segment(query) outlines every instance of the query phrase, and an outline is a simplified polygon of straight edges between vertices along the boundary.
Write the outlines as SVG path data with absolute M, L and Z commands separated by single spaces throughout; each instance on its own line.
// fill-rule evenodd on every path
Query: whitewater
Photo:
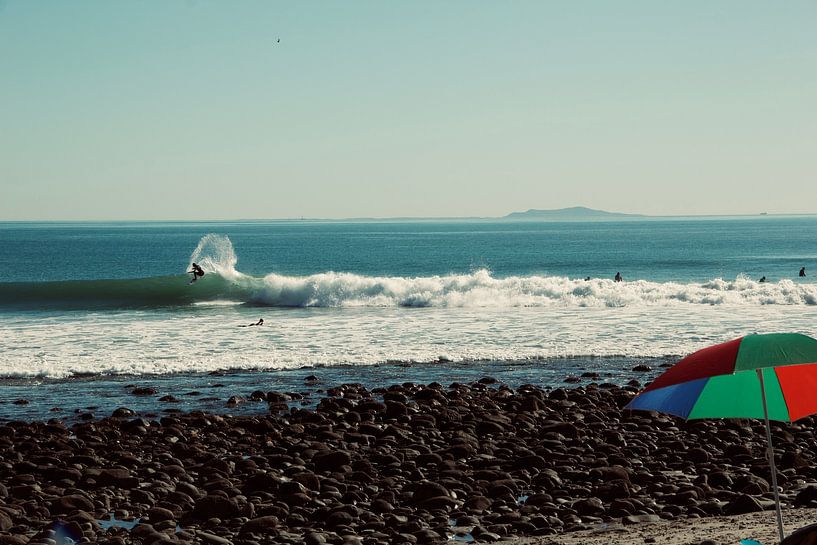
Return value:
M 93 375 L 137 375 L 198 373 L 219 370 L 279 370 L 338 365 L 361 367 L 384 364 L 467 365 L 474 362 L 496 361 L 551 368 L 570 358 L 584 358 L 604 367 L 603 358 L 671 358 L 720 341 L 755 332 L 794 331 L 812 334 L 817 312 L 817 284 L 785 278 L 762 283 L 740 273 L 731 279 L 668 281 L 637 279 L 618 283 L 609 278 L 577 278 L 562 274 L 499 274 L 484 266 L 466 272 L 404 276 L 325 271 L 309 274 L 241 273 L 238 254 L 229 236 L 215 233 L 202 236 L 179 272 L 139 278 L 103 278 L 0 282 L 0 345 L 4 357 L 0 376 L 57 379 Z M 186 272 L 195 261 L 208 273 L 191 286 Z M 264 317 L 264 327 L 242 327 Z
M 129 279 L 80 280 L 43 282 L 21 282 L 0 284 L 0 305 L 28 308 L 50 308 L 103 309 L 167 307 L 218 302 L 274 307 L 304 308 L 395 307 L 493 308 L 544 307 L 634 307 L 700 305 L 756 306 L 761 305 L 817 305 L 817 283 L 799 283 L 786 279 L 775 282 L 758 282 L 743 275 L 731 280 L 718 278 L 702 282 L 659 282 L 640 280 L 617 283 L 610 278 L 588 279 L 536 275 L 496 277 L 487 269 L 479 269 L 467 274 L 436 275 L 424 277 L 388 277 L 329 271 L 305 276 L 290 276 L 272 273 L 259 277 L 241 273 L 237 268 L 238 258 L 229 237 L 209 233 L 202 238 L 190 257 L 188 269 L 196 262 L 209 274 L 190 285 L 184 275 Z

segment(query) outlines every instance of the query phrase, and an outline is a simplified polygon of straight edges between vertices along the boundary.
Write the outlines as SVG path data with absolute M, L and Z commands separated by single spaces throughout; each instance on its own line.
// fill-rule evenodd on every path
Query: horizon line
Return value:
M 184 219 L 26 219 L 12 220 L 0 219 L 0 223 L 220 223 L 243 222 L 340 222 L 393 221 L 436 221 L 501 220 L 516 223 L 524 223 L 547 222 L 551 223 L 566 222 L 576 223 L 592 222 L 636 221 L 646 219 L 710 218 L 747 218 L 807 216 L 817 216 L 817 212 L 758 213 L 732 214 L 679 214 L 657 215 L 630 213 L 606 212 L 611 216 L 589 217 L 579 217 L 545 218 L 539 217 L 516 219 L 506 216 L 410 216 L 360 217 L 331 218 L 311 217 L 264 218 Z

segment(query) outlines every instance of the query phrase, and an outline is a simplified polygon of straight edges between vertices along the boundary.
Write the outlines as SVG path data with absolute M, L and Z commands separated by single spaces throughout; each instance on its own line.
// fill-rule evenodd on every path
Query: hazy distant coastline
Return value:
M 447 221 L 477 221 L 494 222 L 498 221 L 521 222 L 575 222 L 653 220 L 738 219 L 785 217 L 814 217 L 817 213 L 774 213 L 760 212 L 752 214 L 684 214 L 668 215 L 613 212 L 580 206 L 558 209 L 530 209 L 526 211 L 512 212 L 503 216 L 382 216 L 378 217 L 368 216 L 336 218 L 301 216 L 281 218 L 236 218 L 164 219 L 53 219 L 7 220 L 0 218 L 0 224 L 87 224 L 156 223 L 189 224 L 202 223 L 305 222 L 325 223 L 348 222 L 424 222 Z
M 590 208 L 582 206 L 564 208 L 554 209 L 530 209 L 526 211 L 512 212 L 503 216 L 465 216 L 413 217 L 409 216 L 401 217 L 360 217 L 336 219 L 320 218 L 289 218 L 293 221 L 381 221 L 480 221 L 549 222 L 617 221 L 636 220 L 691 219 L 736 218 L 750 218 L 812 216 L 816 214 L 809 213 L 770 214 L 765 212 L 753 214 L 700 214 L 678 215 L 655 215 L 631 213 L 614 212 Z
M 631 214 L 615 212 L 611 212 L 589 208 L 580 206 L 546 210 L 542 209 L 530 209 L 524 212 L 512 212 L 501 219 L 516 220 L 581 220 L 604 219 L 642 218 L 647 216 L 640 214 Z

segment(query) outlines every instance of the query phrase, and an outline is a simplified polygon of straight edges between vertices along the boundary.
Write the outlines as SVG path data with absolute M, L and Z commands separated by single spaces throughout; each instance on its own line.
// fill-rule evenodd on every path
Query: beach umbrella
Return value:
M 801 334 L 752 334 L 721 344 L 702 349 L 682 359 L 657 378 L 627 405 L 627 409 L 660 411 L 688 419 L 719 418 L 764 418 L 779 534 L 782 542 L 784 534 L 769 420 L 791 422 L 817 412 L 817 340 Z

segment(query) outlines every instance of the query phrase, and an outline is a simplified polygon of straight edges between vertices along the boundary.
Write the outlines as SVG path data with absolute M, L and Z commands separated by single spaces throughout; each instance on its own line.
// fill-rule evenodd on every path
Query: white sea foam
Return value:
M 434 362 L 441 357 L 458 363 L 479 360 L 532 361 L 569 356 L 657 356 L 684 354 L 708 345 L 755 332 L 795 331 L 813 335 L 817 316 L 817 285 L 787 281 L 760 283 L 745 277 L 689 283 L 638 280 L 617 283 L 607 279 L 579 280 L 556 276 L 524 276 L 496 277 L 489 271 L 422 277 L 382 277 L 333 272 L 302 276 L 271 274 L 257 278 L 237 271 L 237 258 L 228 238 L 212 234 L 202 239 L 190 259 L 202 265 L 209 274 L 191 287 L 173 277 L 158 279 L 159 286 L 171 294 L 175 305 L 170 312 L 158 304 L 143 309 L 70 312 L 48 309 L 0 315 L 0 351 L 4 355 L 0 376 L 65 377 L 80 373 L 154 374 L 205 371 L 220 369 L 280 369 L 319 365 L 370 365 L 390 361 Z M 109 288 L 106 282 L 94 283 L 83 294 L 109 290 L 112 299 L 153 289 L 154 281 L 149 279 L 137 289 Z M 206 294 L 191 304 L 180 304 L 179 294 Z M 265 319 L 265 326 L 242 328 L 260 317 Z
M 817 284 L 797 284 L 788 280 L 771 283 L 760 283 L 741 277 L 734 280 L 716 279 L 703 283 L 654 282 L 643 280 L 616 283 L 609 279 L 581 280 L 550 276 L 517 276 L 498 278 L 485 269 L 469 274 L 422 277 L 376 277 L 345 273 L 329 272 L 300 277 L 269 274 L 261 280 L 244 276 L 235 280 L 246 291 L 248 302 L 270 306 L 301 307 L 467 307 L 471 308 L 494 307 L 539 307 L 543 306 L 576 307 L 674 306 L 679 304 L 756 306 L 761 305 L 817 305 Z
M 649 357 L 684 354 L 706 346 L 755 332 L 795 331 L 813 335 L 817 316 L 817 307 L 776 305 L 772 306 L 687 305 L 663 306 L 576 308 L 572 307 L 474 308 L 320 308 L 276 309 L 240 306 L 191 307 L 185 311 L 152 310 L 117 312 L 79 313 L 10 319 L 0 315 L 0 343 L 4 357 L 0 376 L 30 376 L 63 377 L 79 373 L 151 374 L 209 371 L 219 369 L 282 369 L 321 365 L 370 365 L 389 361 L 432 362 L 441 358 L 464 363 L 475 360 L 534 361 L 538 365 L 551 365 L 546 359 L 573 356 L 605 357 L 614 356 Z M 237 327 L 255 322 L 261 316 L 266 322 L 261 327 Z
M 206 271 L 218 274 L 223 277 L 229 279 L 237 279 L 242 276 L 236 269 L 238 258 L 228 236 L 211 233 L 202 237 L 190 257 L 187 270 L 192 270 L 192 264 L 196 263 Z
M 189 260 L 203 266 L 206 271 L 219 275 L 227 281 L 230 295 L 252 304 L 281 307 L 430 307 L 455 308 L 578 307 L 604 308 L 610 307 L 671 306 L 684 304 L 753 306 L 764 305 L 817 305 L 817 284 L 787 281 L 760 283 L 743 276 L 731 280 L 718 278 L 701 283 L 661 282 L 638 280 L 618 283 L 610 279 L 572 279 L 560 276 L 523 276 L 495 277 L 486 268 L 467 274 L 453 274 L 422 277 L 372 276 L 330 271 L 306 276 L 290 276 L 272 273 L 260 278 L 243 274 L 236 269 L 238 259 L 228 237 L 210 233 L 201 239 Z

